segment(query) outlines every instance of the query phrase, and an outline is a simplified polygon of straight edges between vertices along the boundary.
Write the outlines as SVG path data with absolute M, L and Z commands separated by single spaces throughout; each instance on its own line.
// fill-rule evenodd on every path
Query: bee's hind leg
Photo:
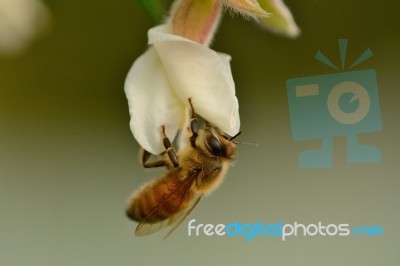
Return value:
M 190 138 L 191 147 L 196 148 L 196 144 L 195 142 L 198 135 L 198 123 L 194 108 L 192 102 L 191 98 L 188 99 L 190 106 L 191 119 L 190 122 L 190 127 L 192 134 L 192 135 Z

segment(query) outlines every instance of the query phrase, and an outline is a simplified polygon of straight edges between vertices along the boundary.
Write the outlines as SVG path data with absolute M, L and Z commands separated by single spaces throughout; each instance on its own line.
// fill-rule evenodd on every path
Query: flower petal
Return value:
M 235 93 L 235 89 L 229 62 L 231 58 L 227 55 L 219 54 L 205 46 L 194 42 L 184 38 L 169 34 L 168 29 L 163 25 L 152 29 L 149 33 L 152 41 L 161 39 L 165 41 L 156 42 L 152 42 L 164 66 L 164 68 L 172 87 L 183 103 L 188 103 L 187 99 L 191 97 L 196 113 L 219 128 L 226 133 L 230 135 L 234 135 L 239 132 L 240 122 L 238 110 L 238 103 Z
M 173 34 L 182 36 L 189 39 L 202 44 L 207 45 L 209 44 L 219 23 L 222 12 L 222 5 L 220 0 L 179 0 L 174 3 L 168 24 L 171 24 Z
M 245 16 L 249 16 L 257 20 L 258 17 L 266 17 L 270 15 L 261 7 L 257 1 L 258 0 L 224 0 L 225 4 L 229 7 Z
M 158 154 L 165 151 L 162 141 L 161 126 L 165 125 L 167 135 L 172 142 L 175 137 L 179 128 L 184 124 L 185 117 L 185 107 L 182 103 L 176 96 L 173 90 L 171 90 L 169 82 L 164 71 L 163 66 L 154 48 L 150 47 L 146 52 L 135 61 L 129 72 L 125 81 L 125 92 L 128 100 L 129 110 L 131 116 L 130 125 L 131 130 L 135 138 L 144 149 L 154 154 Z
M 289 9 L 282 0 L 259 0 L 259 3 L 262 8 L 272 13 L 271 17 L 262 19 L 262 25 L 271 30 L 277 33 L 280 33 L 292 38 L 296 37 L 300 34 L 300 30 L 297 25 Z

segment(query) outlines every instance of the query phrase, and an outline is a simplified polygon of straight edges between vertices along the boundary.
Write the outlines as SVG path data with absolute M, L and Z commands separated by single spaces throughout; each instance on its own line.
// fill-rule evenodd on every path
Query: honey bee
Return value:
M 143 149 L 142 156 L 142 164 L 145 168 L 164 167 L 168 168 L 168 173 L 158 179 L 146 183 L 131 196 L 126 211 L 127 217 L 139 223 L 135 231 L 135 235 L 140 236 L 148 235 L 167 227 L 172 227 L 165 237 L 169 236 L 197 205 L 202 197 L 212 192 L 221 184 L 236 151 L 236 144 L 234 140 L 240 133 L 232 137 L 226 135 L 216 127 L 209 123 L 205 123 L 205 128 L 198 130 L 198 123 L 191 99 L 189 98 L 191 115 L 190 126 L 191 136 L 187 140 L 191 143 L 176 154 L 165 132 L 165 126 L 161 126 L 161 132 L 165 151 L 161 160 L 149 162 L 151 154 Z

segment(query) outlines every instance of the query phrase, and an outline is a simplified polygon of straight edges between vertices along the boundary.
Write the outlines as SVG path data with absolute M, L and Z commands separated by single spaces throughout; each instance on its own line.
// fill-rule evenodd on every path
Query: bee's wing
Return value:
M 187 216 L 189 216 L 192 211 L 196 206 L 198 204 L 202 197 L 200 197 L 202 196 L 198 197 L 192 206 L 186 210 L 181 212 L 179 216 L 180 216 L 179 218 L 174 220 L 174 221 L 171 225 L 172 227 L 169 232 L 165 235 L 163 239 L 165 239 L 169 237 L 181 223 L 185 220 Z
M 135 234 L 137 236 L 146 236 L 159 231 L 164 228 L 167 227 L 172 224 L 179 219 L 180 215 L 180 212 L 169 219 L 167 219 L 157 223 L 148 223 L 140 222 L 138 226 L 136 227 Z
M 166 237 L 172 233 L 179 225 L 190 213 L 198 203 L 202 197 L 200 195 L 192 200 L 193 203 L 187 208 L 177 213 L 169 218 L 157 223 L 150 223 L 146 221 L 146 217 L 140 222 L 137 227 L 135 231 L 135 236 L 145 236 L 157 232 L 166 227 L 172 226 L 171 230 Z M 169 194 L 164 201 L 157 205 L 147 216 L 150 217 L 157 214 L 157 212 L 161 210 L 168 198 L 173 197 L 179 198 L 183 200 L 186 194 L 191 190 L 195 180 L 200 172 L 196 171 L 197 172 L 191 172 L 180 185 Z M 179 209 L 179 203 L 177 207 Z
M 159 231 L 167 227 L 172 227 L 165 237 L 163 238 L 165 239 L 172 234 L 173 231 L 180 225 L 196 206 L 202 197 L 200 195 L 194 202 L 192 206 L 176 214 L 168 219 L 165 220 L 158 223 L 148 223 L 140 222 L 135 231 L 135 235 L 138 236 L 145 236 Z

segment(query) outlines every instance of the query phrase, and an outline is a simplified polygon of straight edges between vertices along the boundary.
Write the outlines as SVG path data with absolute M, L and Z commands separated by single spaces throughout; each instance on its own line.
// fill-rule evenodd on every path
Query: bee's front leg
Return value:
M 165 130 L 165 126 L 163 125 L 161 126 L 162 130 L 162 136 L 163 144 L 166 150 L 165 152 L 168 156 L 171 162 L 175 168 L 179 167 L 178 159 L 176 154 L 172 146 L 170 141 L 166 135 Z M 151 153 L 143 149 L 141 151 L 141 162 L 144 168 L 153 168 L 157 167 L 168 166 L 169 164 L 168 160 L 164 159 L 159 160 L 151 162 L 148 162 L 151 156 Z
M 174 167 L 177 168 L 179 167 L 178 159 L 176 154 L 172 146 L 170 141 L 167 136 L 165 132 L 165 126 L 163 125 L 160 127 L 162 128 L 163 144 L 166 150 L 166 152 Z
M 151 153 L 143 149 L 141 149 L 141 162 L 143 167 L 146 168 L 152 168 L 166 166 L 168 165 L 168 163 L 165 159 L 157 160 L 159 161 L 149 162 L 147 161 L 151 158 Z

